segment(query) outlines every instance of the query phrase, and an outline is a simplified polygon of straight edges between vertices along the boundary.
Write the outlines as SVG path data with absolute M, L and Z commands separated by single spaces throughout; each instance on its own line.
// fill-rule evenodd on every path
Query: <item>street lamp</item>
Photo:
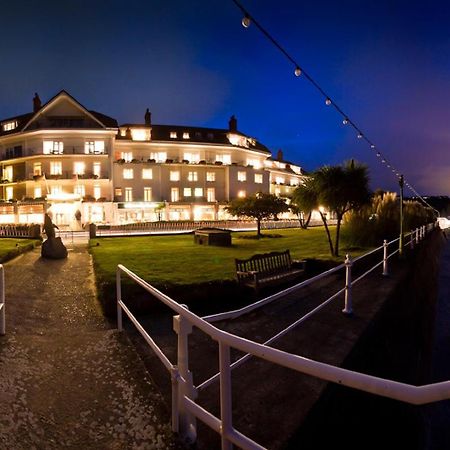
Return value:
M 403 255 L 403 195 L 404 179 L 403 175 L 400 175 L 399 179 L 400 193 L 400 227 L 399 248 L 399 256 L 402 257 Z

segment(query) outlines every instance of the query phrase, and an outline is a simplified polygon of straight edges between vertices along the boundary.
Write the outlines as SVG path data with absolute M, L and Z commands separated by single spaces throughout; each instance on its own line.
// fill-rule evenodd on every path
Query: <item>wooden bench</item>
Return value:
M 305 261 L 292 261 L 289 250 L 282 252 L 274 252 L 263 254 L 257 254 L 248 259 L 243 260 L 239 259 L 235 259 L 237 279 L 240 285 L 244 285 L 252 288 L 257 291 L 263 287 L 275 285 L 294 279 L 305 271 Z

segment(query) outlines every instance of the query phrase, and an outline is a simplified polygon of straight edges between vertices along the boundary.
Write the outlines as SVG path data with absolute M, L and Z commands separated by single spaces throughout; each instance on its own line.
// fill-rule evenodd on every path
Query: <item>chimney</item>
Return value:
M 41 107 L 41 101 L 37 93 L 35 93 L 33 100 L 33 112 L 37 112 Z
M 229 131 L 236 132 L 237 130 L 237 120 L 235 116 L 233 114 L 230 118 L 229 123 Z
M 148 108 L 147 107 L 145 114 L 145 125 L 151 125 L 151 114 Z
M 283 161 L 283 152 L 280 148 L 277 153 L 277 158 L 275 158 L 279 161 Z
M 126 139 L 132 139 L 132 135 L 131 130 L 129 127 L 126 129 L 126 133 L 125 135 Z

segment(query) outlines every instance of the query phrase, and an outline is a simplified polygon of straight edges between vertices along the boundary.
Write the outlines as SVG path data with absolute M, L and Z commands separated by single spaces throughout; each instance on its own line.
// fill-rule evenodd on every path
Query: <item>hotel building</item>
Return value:
M 228 218 L 224 208 L 229 200 L 267 191 L 286 198 L 304 178 L 301 167 L 283 160 L 281 150 L 274 159 L 270 151 L 257 140 L 238 131 L 236 118 L 231 117 L 228 129 L 220 129 L 152 124 L 150 111 L 145 112 L 143 123 L 119 125 L 116 120 L 103 114 L 87 109 L 64 90 L 43 105 L 36 93 L 33 102 L 33 112 L 0 121 L 0 164 L 1 182 L 0 223 L 42 223 L 44 211 L 51 211 L 55 224 L 76 229 L 87 223 L 106 223 L 115 224 L 164 220 L 215 220 Z

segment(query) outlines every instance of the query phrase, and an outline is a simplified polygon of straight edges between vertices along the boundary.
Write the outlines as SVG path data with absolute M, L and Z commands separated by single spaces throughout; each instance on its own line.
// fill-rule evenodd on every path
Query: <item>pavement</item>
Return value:
M 91 258 L 85 245 L 73 245 L 66 260 L 45 260 L 40 257 L 40 248 L 23 255 L 5 264 L 6 302 L 6 335 L 0 338 L 0 449 L 169 449 L 177 447 L 170 432 L 170 414 L 141 361 L 125 334 L 119 332 L 103 318 L 96 296 Z

